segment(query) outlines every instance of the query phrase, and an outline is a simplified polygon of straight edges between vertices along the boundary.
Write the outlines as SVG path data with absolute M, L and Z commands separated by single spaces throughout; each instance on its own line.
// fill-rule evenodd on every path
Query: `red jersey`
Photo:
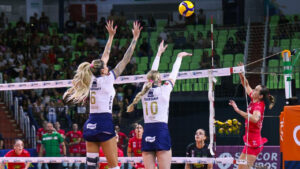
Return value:
M 135 157 L 139 157 L 142 156 L 141 146 L 142 142 L 142 139 L 139 139 L 135 137 L 133 138 L 131 138 L 128 143 L 128 148 L 131 148 L 132 152 L 133 152 Z
M 137 137 L 132 137 L 134 138 L 129 139 L 128 146 L 128 148 L 131 148 L 131 150 L 134 154 L 135 157 L 139 157 L 142 156 L 141 146 L 142 142 L 142 139 L 138 139 Z M 136 163 L 134 167 L 137 168 L 145 168 L 143 164 L 144 163 Z
M 80 144 L 80 154 L 82 155 L 86 155 L 86 145 L 85 141 L 81 141 Z
M 118 147 L 123 150 L 123 149 L 125 146 L 125 139 L 127 139 L 126 133 L 125 135 L 123 132 L 120 132 L 118 133 L 119 137 Z
M 66 137 L 70 137 L 70 143 L 72 143 L 76 142 L 80 139 L 82 138 L 82 132 L 80 131 L 75 131 L 77 132 L 71 131 L 69 131 L 66 135 Z M 79 154 L 80 152 L 80 143 L 76 144 L 74 144 L 70 146 L 69 147 L 69 152 L 73 154 Z
M 248 145 L 252 147 L 257 147 L 267 142 L 267 139 L 261 137 L 261 132 L 263 121 L 264 115 L 265 105 L 264 101 L 261 101 L 253 102 L 252 93 L 249 94 L 251 101 L 247 109 L 248 113 L 253 114 L 255 110 L 256 111 L 259 111 L 261 114 L 260 120 L 256 123 L 254 123 L 250 121 L 249 123 L 248 144 L 247 141 L 248 121 L 249 120 L 245 119 L 245 129 L 244 142 Z
M 61 129 L 56 132 L 60 133 L 63 137 L 65 134 L 65 130 Z
M 6 153 L 5 157 L 30 157 L 30 153 L 26 150 L 24 149 L 20 155 L 17 155 L 15 152 L 15 150 L 12 150 L 7 153 Z M 7 167 L 8 165 L 7 169 L 24 169 L 25 167 L 25 163 L 8 163 Z
M 40 141 L 43 135 L 44 134 L 48 131 L 44 130 L 44 128 L 39 128 L 37 132 L 37 135 Z
M 129 138 L 134 138 L 136 136 L 135 129 L 134 129 L 132 130 L 131 130 L 129 134 Z
M 99 169 L 108 169 L 107 163 L 100 163 Z M 118 157 L 124 157 L 124 154 L 122 150 L 118 148 Z M 99 157 L 105 157 L 104 153 L 101 147 L 100 146 Z M 121 163 L 118 163 L 119 167 L 121 166 Z
M 70 131 L 66 134 L 67 135 L 65 136 L 70 138 L 70 143 L 75 143 L 73 142 L 79 141 L 77 140 L 82 138 L 82 132 L 80 131 L 75 131 L 77 132 L 71 131 Z
M 39 141 L 41 141 L 42 137 L 47 131 L 43 129 L 45 128 L 39 128 L 37 132 L 37 136 Z M 41 146 L 41 142 L 37 143 L 37 152 L 39 153 Z M 42 153 L 45 153 L 45 149 L 44 152 Z

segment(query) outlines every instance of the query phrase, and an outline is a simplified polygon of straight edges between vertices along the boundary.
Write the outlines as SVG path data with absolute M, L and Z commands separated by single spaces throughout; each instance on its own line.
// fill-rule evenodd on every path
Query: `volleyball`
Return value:
M 194 12 L 194 4 L 192 2 L 188 1 L 184 1 L 182 2 L 181 2 L 178 8 L 179 12 L 182 16 L 188 17 L 192 15 Z

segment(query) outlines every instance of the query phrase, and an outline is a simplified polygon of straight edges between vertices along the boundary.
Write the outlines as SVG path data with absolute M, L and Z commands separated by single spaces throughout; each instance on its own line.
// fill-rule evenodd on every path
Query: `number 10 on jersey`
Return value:
M 151 103 L 145 102 L 146 115 L 148 115 L 148 111 L 149 113 L 148 109 L 149 107 L 147 106 L 150 106 L 150 110 L 152 115 L 154 115 L 158 113 L 158 108 L 156 100 L 155 102 L 149 102 Z

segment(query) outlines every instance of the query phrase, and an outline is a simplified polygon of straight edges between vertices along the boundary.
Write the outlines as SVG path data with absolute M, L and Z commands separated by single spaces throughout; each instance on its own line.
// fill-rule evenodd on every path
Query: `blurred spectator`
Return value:
M 43 150 L 45 150 L 45 156 L 48 157 L 59 157 L 61 156 L 60 151 L 60 145 L 64 146 L 63 147 L 63 155 L 66 156 L 66 149 L 64 141 L 64 138 L 60 135 L 62 134 L 57 133 L 54 128 L 52 123 L 47 123 L 47 133 L 45 133 L 42 137 L 42 144 L 41 148 L 39 152 L 39 157 L 42 157 L 43 155 Z M 48 163 L 49 169 L 55 169 L 59 168 L 60 163 Z
M 41 16 L 39 20 L 39 30 L 42 32 L 44 32 L 48 30 L 48 26 L 50 25 L 49 19 L 45 14 L 43 11 L 41 14 Z
M 127 19 L 123 11 L 121 11 L 120 14 L 119 19 L 119 23 L 117 25 L 120 27 L 126 27 L 127 25 L 126 21 L 127 23 Z
M 80 157 L 80 144 L 82 136 L 82 132 L 78 130 L 78 126 L 75 122 L 72 126 L 72 131 L 69 131 L 66 135 L 67 140 L 68 138 L 69 152 L 71 157 Z M 80 165 L 80 163 L 75 163 L 75 169 L 79 169 Z M 73 165 L 73 163 L 69 163 L 69 169 L 72 169 Z
M 126 145 L 126 143 L 125 143 L 128 139 L 128 138 L 125 133 L 121 132 L 120 129 L 119 125 L 115 125 L 115 128 L 116 132 L 118 135 L 119 136 L 118 147 L 123 151 Z
M 77 26 L 76 22 L 71 19 L 71 17 L 68 18 L 70 19 L 66 21 L 65 25 L 68 32 L 73 33 L 75 32 Z
M 4 140 L 0 132 L 0 150 L 3 149 L 4 149 Z
M 197 36 L 197 40 L 195 46 L 197 48 L 204 48 L 204 45 L 205 41 L 204 43 L 205 40 L 203 36 L 203 33 L 202 32 L 198 32 Z
M 50 104 L 46 107 L 47 117 L 48 121 L 52 123 L 55 123 L 57 120 L 56 106 L 53 100 L 52 100 L 48 103 Z
M 244 51 L 244 44 L 241 40 L 237 39 L 235 46 L 235 54 L 240 53 L 242 53 L 243 55 Z
M 71 123 L 72 123 L 68 114 L 69 109 L 68 105 L 65 105 L 62 100 L 58 99 L 57 102 L 57 112 L 58 120 L 68 128 L 71 127 Z M 61 95 L 59 92 L 58 95 Z
M 97 40 L 93 35 L 94 34 L 90 34 L 86 39 L 85 42 L 86 42 L 88 46 L 93 47 L 95 46 L 98 41 Z
M 186 47 L 184 48 L 189 49 L 194 49 L 196 42 L 194 38 L 194 35 L 193 34 L 189 34 L 186 44 Z
M 201 56 L 202 60 L 200 62 L 200 68 L 203 69 L 207 69 L 211 68 L 211 59 L 208 53 L 208 51 L 204 51 L 202 57 Z
M 219 68 L 221 67 L 220 60 L 220 55 L 216 52 L 215 48 L 213 51 L 214 63 L 214 67 Z
M 22 82 L 26 82 L 27 80 L 24 76 L 24 75 L 23 71 L 20 71 L 19 74 L 19 76 L 15 78 L 15 82 L 18 83 Z
M 1 12 L 0 19 L 0 30 L 4 30 L 7 26 L 8 22 L 8 18 L 6 17 L 4 12 Z
M 185 47 L 186 43 L 186 37 L 184 36 L 184 32 L 180 32 L 178 36 L 175 40 L 174 49 L 181 49 Z
M 37 101 L 33 103 L 33 115 L 37 121 L 39 125 L 40 123 L 41 125 L 41 122 L 45 120 L 44 115 L 45 108 L 45 104 L 43 104 L 42 99 L 41 97 L 38 97 Z
M 131 128 L 132 126 L 132 129 L 129 134 L 129 139 L 134 138 L 136 135 L 135 131 L 138 124 L 139 123 L 136 122 L 132 123 Z
M 117 16 L 115 16 L 115 11 L 113 10 L 110 11 L 110 16 L 108 16 L 107 20 L 112 21 L 116 21 L 117 20 Z M 105 24 L 104 23 L 104 25 L 105 25 Z
M 199 13 L 197 17 L 198 23 L 198 24 L 202 25 L 206 25 L 206 15 L 204 13 L 203 9 L 199 9 Z
M 11 150 L 4 155 L 4 157 L 30 157 L 30 153 L 26 150 L 24 148 L 24 144 L 22 140 L 18 139 L 16 139 L 14 145 L 13 150 Z M 2 165 L 6 165 L 7 167 L 7 169 L 27 169 L 29 168 L 31 163 L 27 163 L 29 162 L 25 163 L 8 163 L 4 164 L 0 163 L 0 167 L 1 169 L 5 167 Z
M 140 57 L 145 56 L 151 56 L 149 52 L 151 47 L 146 38 L 143 38 L 143 41 L 139 48 L 138 56 Z
M 156 21 L 153 16 L 152 14 L 148 16 L 148 26 L 152 28 L 155 28 L 156 26 Z
M 300 32 L 300 23 L 298 15 L 294 15 L 293 20 L 293 31 L 296 32 Z
M 140 23 L 141 27 L 145 27 L 146 25 L 145 20 L 144 22 L 143 16 L 139 15 L 141 16 L 138 16 L 138 22 Z
M 227 41 L 225 45 L 223 50 L 223 54 L 234 54 L 235 50 L 235 46 L 234 41 L 232 37 L 230 37 Z

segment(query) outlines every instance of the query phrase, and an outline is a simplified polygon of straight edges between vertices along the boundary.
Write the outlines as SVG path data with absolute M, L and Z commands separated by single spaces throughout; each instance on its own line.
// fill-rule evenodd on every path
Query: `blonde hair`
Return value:
M 158 84 L 158 83 L 160 80 L 160 74 L 159 72 L 155 70 L 152 70 L 148 72 L 147 75 L 148 82 L 147 83 L 141 92 L 138 93 L 131 104 L 126 108 L 128 109 L 132 109 L 134 105 L 138 103 L 143 95 L 149 91 L 149 90 L 153 85 L 154 84 Z
M 76 71 L 76 73 L 73 79 L 72 83 L 72 87 L 67 90 L 63 95 L 63 99 L 66 99 L 66 102 L 71 101 L 75 103 L 80 103 L 84 101 L 88 97 L 89 93 L 90 86 L 91 80 L 93 75 L 100 75 L 100 70 L 103 68 L 104 64 L 102 60 L 98 59 L 97 60 L 93 60 L 91 64 L 88 62 L 84 62 L 79 65 Z

